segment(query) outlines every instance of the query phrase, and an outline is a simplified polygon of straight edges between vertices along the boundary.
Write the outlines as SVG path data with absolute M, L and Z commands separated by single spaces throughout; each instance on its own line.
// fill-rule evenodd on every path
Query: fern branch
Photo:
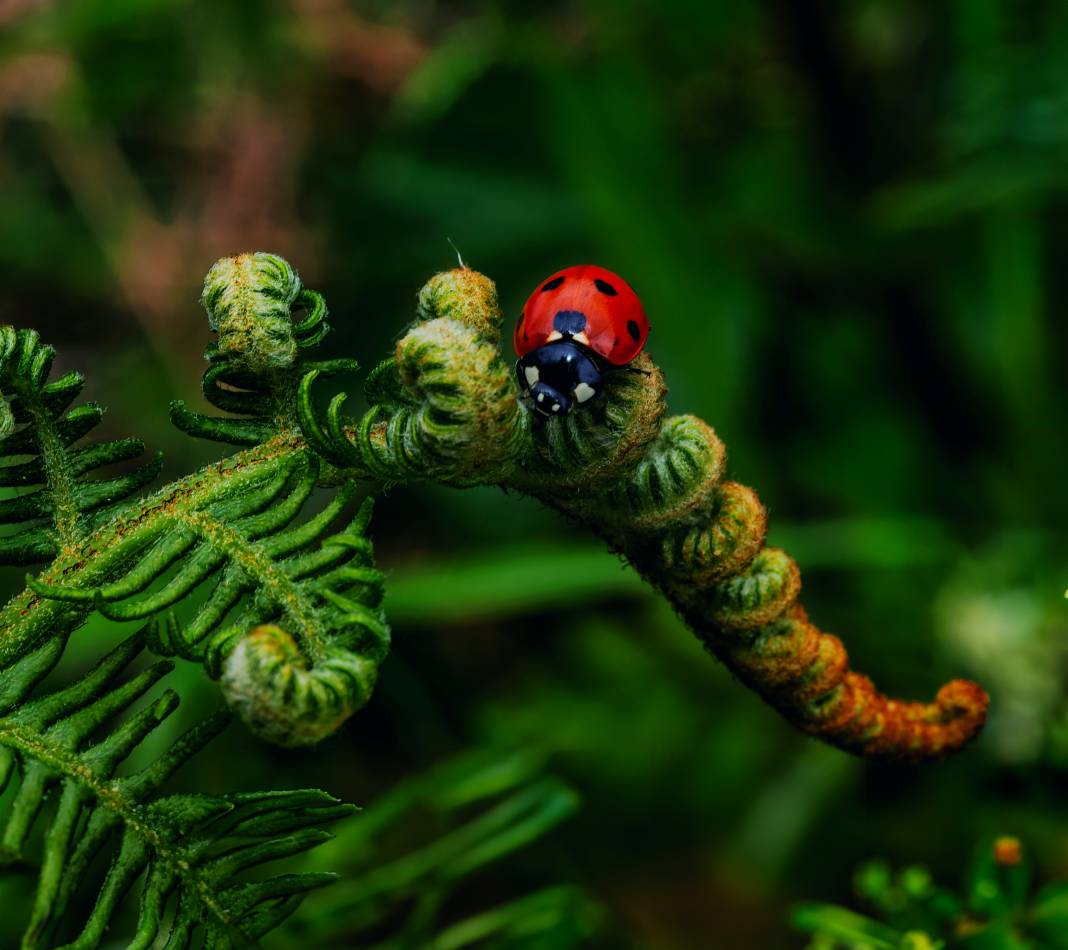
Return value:
M 115 726 L 108 726 L 171 669 L 169 661 L 159 661 L 122 683 L 119 678 L 145 645 L 139 634 L 121 644 L 74 684 L 30 698 L 35 686 L 54 668 L 63 651 L 63 639 L 51 640 L 0 672 L 0 790 L 19 778 L 9 809 L 0 819 L 0 863 L 22 862 L 36 826 L 44 822 L 43 857 L 22 947 L 53 946 L 60 932 L 72 930 L 72 905 L 96 856 L 110 847 L 111 861 L 96 901 L 69 947 L 98 947 L 120 903 L 139 878 L 144 878 L 133 947 L 148 947 L 160 936 L 168 902 L 176 908 L 166 935 L 170 946 L 185 946 L 195 931 L 203 929 L 208 946 L 241 947 L 274 927 L 292 911 L 304 893 L 334 879 L 325 872 L 278 876 L 250 882 L 239 875 L 268 861 L 305 851 L 331 837 L 308 826 L 337 818 L 352 811 L 321 792 L 305 791 L 224 795 L 182 794 L 160 796 L 161 785 L 223 729 L 229 717 L 219 713 L 188 730 L 159 759 L 128 775 L 117 774 L 122 763 L 177 708 L 178 698 L 171 690 Z M 49 796 L 56 802 L 53 810 L 42 807 Z
M 284 745 L 309 744 L 327 735 L 368 699 L 390 639 L 382 611 L 382 575 L 374 569 L 372 548 L 366 536 L 370 501 L 341 529 L 334 525 L 356 493 L 353 471 L 327 470 L 296 429 L 295 399 L 298 382 L 308 369 L 328 373 L 356 367 L 352 361 L 306 362 L 303 355 L 328 332 L 322 296 L 301 287 L 297 276 L 282 259 L 257 253 L 219 262 L 206 280 L 204 302 L 219 339 L 208 347 L 204 397 L 229 416 L 207 416 L 175 402 L 171 418 L 186 432 L 243 448 L 231 457 L 161 489 L 143 500 L 109 505 L 62 545 L 34 550 L 33 556 L 54 558 L 0 613 L 0 662 L 10 662 L 50 636 L 70 634 L 93 610 L 116 621 L 155 620 L 147 642 L 155 652 L 202 662 L 234 707 L 261 736 Z M 45 383 L 52 350 L 38 347 L 35 336 L 4 331 L 13 340 L 10 376 L 49 394 L 57 384 Z M 302 522 L 298 520 L 317 486 L 332 486 L 334 497 L 321 512 Z M 70 451 L 64 472 L 77 474 L 101 454 L 98 446 Z M 181 629 L 166 611 L 191 599 L 200 603 Z M 85 433 L 72 412 L 64 421 L 68 444 Z M 0 478 L 19 476 L 25 466 L 0 467 Z M 26 441 L 22 429 L 7 436 L 21 449 Z M 118 450 L 108 445 L 105 460 L 113 460 Z
M 574 815 L 579 805 L 575 790 L 544 772 L 544 758 L 530 751 L 471 752 L 400 783 L 340 830 L 336 839 L 306 858 L 303 866 L 310 870 L 322 867 L 343 868 L 349 884 L 310 896 L 307 911 L 276 935 L 284 946 L 365 946 L 378 948 L 508 945 L 507 938 L 521 931 L 548 947 L 586 946 L 598 916 L 587 898 L 573 890 L 548 889 L 444 927 L 450 895 L 465 883 L 477 887 L 477 874 L 490 874 L 501 860 L 540 839 Z
M 361 417 L 347 420 L 337 397 L 322 414 L 310 397 L 315 375 L 307 376 L 298 394 L 301 424 L 310 445 L 330 461 L 370 471 L 387 482 L 429 478 L 450 485 L 493 484 L 527 493 L 582 524 L 620 554 L 668 598 L 708 649 L 796 727 L 855 754 L 912 759 L 939 757 L 965 746 L 983 726 L 988 699 L 979 685 L 958 679 L 943 686 L 932 703 L 903 702 L 881 695 L 866 676 L 851 671 L 842 642 L 811 624 L 798 600 L 802 578 L 796 564 L 784 551 L 763 546 L 767 515 L 752 489 L 723 479 L 726 451 L 710 426 L 694 416 L 666 417 L 665 386 L 661 370 L 643 353 L 631 371 L 607 376 L 605 398 L 586 410 L 534 425 L 498 352 L 500 315 L 492 282 L 472 270 L 461 268 L 435 276 L 421 291 L 417 322 L 397 344 L 395 356 L 373 373 L 367 393 L 373 407 Z
M 0 487 L 38 487 L 37 491 L 0 501 L 0 524 L 24 524 L 23 530 L 0 539 L 0 564 L 24 564 L 51 557 L 83 537 L 89 512 L 100 511 L 131 495 L 159 475 L 160 457 L 132 472 L 112 479 L 88 480 L 82 477 L 98 468 L 141 456 L 145 446 L 137 439 L 117 440 L 71 450 L 71 445 L 89 433 L 103 415 L 99 406 L 88 404 L 66 411 L 84 386 L 84 376 L 73 371 L 52 382 L 47 381 L 56 351 L 40 342 L 37 332 L 0 326 L 0 398 L 6 398 L 6 425 L 0 428 Z M 28 461 L 15 461 L 29 455 Z
M 213 577 L 211 590 L 184 628 L 167 619 L 154 626 L 149 642 L 156 652 L 204 662 L 213 676 L 220 677 L 227 698 L 261 735 L 283 745 L 307 744 L 330 733 L 369 697 L 379 664 L 389 647 L 389 630 L 381 614 L 382 576 L 372 565 L 370 545 L 364 534 L 371 514 L 367 501 L 345 528 L 314 547 L 353 496 L 354 486 L 346 485 L 319 515 L 295 527 L 290 526 L 315 486 L 319 463 L 305 451 L 269 469 L 272 477 L 259 479 L 243 497 L 172 503 L 152 518 L 151 536 L 128 571 L 104 586 L 82 586 L 78 570 L 68 573 L 62 586 L 30 577 L 27 586 L 46 603 L 91 606 L 113 621 L 148 619 L 186 599 L 196 587 Z M 166 576 L 147 596 L 141 592 Z

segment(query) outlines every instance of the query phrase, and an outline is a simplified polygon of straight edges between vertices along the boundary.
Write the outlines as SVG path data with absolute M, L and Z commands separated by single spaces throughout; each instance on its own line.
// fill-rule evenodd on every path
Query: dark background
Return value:
M 166 401 L 196 398 L 208 325 L 197 303 L 202 276 L 216 257 L 256 248 L 284 254 L 329 302 L 335 331 L 324 349 L 374 365 L 403 330 L 423 280 L 455 262 L 450 237 L 470 265 L 494 277 L 509 321 L 539 278 L 567 264 L 594 261 L 621 273 L 641 294 L 653 326 L 648 350 L 666 369 L 672 410 L 706 417 L 729 445 L 732 476 L 757 488 L 772 514 L 770 539 L 798 557 L 813 619 L 845 640 L 856 665 L 890 692 L 925 699 L 949 676 L 974 676 L 992 693 L 990 725 L 974 748 L 942 764 L 910 768 L 859 762 L 799 736 L 713 662 L 669 611 L 593 542 L 533 503 L 492 490 L 395 489 L 379 502 L 374 530 L 380 563 L 389 570 L 395 646 L 372 702 L 343 733 L 312 752 L 278 752 L 234 730 L 184 772 L 186 788 L 319 785 L 360 804 L 463 749 L 534 752 L 582 795 L 583 807 L 566 825 L 497 866 L 461 907 L 559 881 L 576 884 L 603 908 L 613 940 L 656 948 L 801 946 L 786 920 L 793 900 L 850 900 L 850 870 L 868 856 L 924 863 L 952 883 L 975 844 L 991 833 L 1020 834 L 1046 879 L 1068 869 L 1064 797 L 1068 757 L 1065 687 L 1065 331 L 1068 115 L 1068 6 L 1052 2 L 881 0 L 800 3 L 709 0 L 437 3 L 433 0 L 186 3 L 175 0 L 0 0 L 0 321 L 34 327 L 89 377 L 88 395 L 109 405 L 106 432 L 139 435 L 166 452 L 169 478 L 219 454 L 168 427 Z M 197 667 L 179 670 L 189 716 L 219 701 Z M 84 664 L 122 632 L 95 620 L 72 641 Z

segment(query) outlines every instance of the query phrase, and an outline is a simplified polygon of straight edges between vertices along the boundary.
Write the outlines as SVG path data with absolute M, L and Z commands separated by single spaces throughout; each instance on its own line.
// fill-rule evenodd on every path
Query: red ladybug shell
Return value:
M 526 302 L 514 333 L 514 344 L 517 355 L 522 356 L 556 339 L 574 338 L 613 365 L 622 366 L 633 360 L 642 350 L 649 332 L 649 323 L 637 294 L 621 277 L 596 265 L 577 265 L 560 270 L 541 283 Z

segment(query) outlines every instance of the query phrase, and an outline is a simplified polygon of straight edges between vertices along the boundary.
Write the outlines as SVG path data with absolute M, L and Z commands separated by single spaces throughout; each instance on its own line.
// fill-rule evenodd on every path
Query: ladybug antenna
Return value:
M 460 267 L 464 269 L 468 269 L 468 265 L 464 261 L 459 250 L 450 237 L 446 236 L 446 240 L 456 253 Z

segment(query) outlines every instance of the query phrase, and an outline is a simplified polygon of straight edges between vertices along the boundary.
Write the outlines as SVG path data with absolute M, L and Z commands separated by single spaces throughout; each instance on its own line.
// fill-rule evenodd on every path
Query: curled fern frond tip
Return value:
M 497 340 L 500 334 L 502 315 L 498 301 L 496 285 L 491 279 L 480 273 L 467 267 L 458 267 L 435 275 L 424 285 L 419 294 L 417 308 L 417 321 L 424 322 L 443 317 L 471 327 L 480 336 L 489 340 Z
M 279 256 L 263 252 L 251 252 L 219 259 L 206 274 L 201 300 L 211 327 L 218 335 L 218 352 L 255 372 L 264 373 L 288 368 L 296 361 L 299 343 L 291 312 L 303 290 L 298 274 L 286 260 Z
M 223 661 L 220 683 L 227 702 L 254 734 L 275 745 L 293 747 L 314 745 L 333 734 L 369 698 L 376 676 L 376 664 L 352 652 L 331 646 L 313 663 L 308 662 L 293 637 L 278 625 L 266 624 L 255 628 L 239 640 Z
M 787 552 L 764 546 L 768 515 L 753 489 L 724 479 L 727 452 L 711 427 L 695 416 L 667 417 L 664 375 L 645 352 L 624 371 L 605 373 L 603 397 L 564 417 L 535 420 L 498 349 L 500 316 L 493 281 L 465 267 L 432 276 L 420 293 L 416 323 L 397 344 L 395 356 L 373 372 L 366 391 L 373 407 L 346 432 L 334 420 L 332 448 L 391 484 L 425 478 L 460 487 L 488 483 L 524 492 L 581 523 L 603 539 L 667 597 L 711 651 L 796 727 L 844 750 L 861 755 L 915 760 L 941 757 L 966 745 L 982 728 L 988 697 L 977 685 L 959 680 L 944 686 L 932 704 L 903 702 L 881 695 L 867 678 L 851 671 L 843 643 L 810 623 L 799 602 L 802 574 Z M 322 429 L 313 416 L 305 421 L 305 431 Z

